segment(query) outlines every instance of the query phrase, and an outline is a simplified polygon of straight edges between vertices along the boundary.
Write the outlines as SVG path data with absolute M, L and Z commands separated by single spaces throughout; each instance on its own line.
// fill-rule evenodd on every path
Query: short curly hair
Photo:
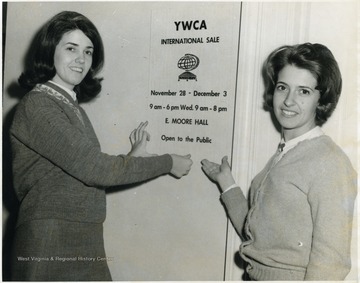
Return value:
M 311 72 L 317 80 L 317 85 L 316 89 L 319 90 L 320 94 L 319 104 L 316 110 L 316 114 L 315 121 L 317 125 L 323 125 L 331 115 L 336 107 L 341 93 L 342 85 L 342 79 L 338 64 L 330 50 L 326 46 L 319 44 L 304 43 L 290 46 L 289 44 L 278 48 L 271 53 L 266 60 L 263 66 L 262 74 L 264 79 L 265 91 L 264 95 L 265 101 L 265 105 L 273 109 L 273 96 L 279 73 L 286 65 L 293 65 L 299 68 L 305 69 Z
M 95 78 L 102 68 L 104 63 L 104 49 L 101 37 L 96 27 L 88 18 L 81 14 L 73 11 L 64 11 L 57 14 L 48 21 L 39 31 L 35 37 L 32 47 L 34 51 L 26 69 L 19 78 L 19 84 L 26 89 L 32 89 L 38 83 L 44 83 L 53 78 L 56 74 L 56 70 L 54 64 L 54 56 L 56 47 L 65 33 L 79 29 L 90 39 L 94 46 L 92 65 L 89 71 L 83 80 L 79 85 L 75 86 L 74 90 L 77 94 L 79 101 L 84 101 L 89 100 L 97 95 L 101 90 L 101 84 L 102 78 Z

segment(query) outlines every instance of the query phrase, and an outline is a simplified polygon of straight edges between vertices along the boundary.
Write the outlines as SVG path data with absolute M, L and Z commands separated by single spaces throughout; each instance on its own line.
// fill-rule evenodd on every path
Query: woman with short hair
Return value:
M 242 239 L 240 254 L 246 265 L 247 276 L 251 280 L 265 281 L 274 280 L 343 280 L 349 272 L 351 267 L 350 250 L 354 204 L 357 192 L 357 175 L 345 153 L 320 128 L 330 116 L 335 108 L 340 95 L 342 81 L 337 62 L 328 48 L 320 44 L 305 43 L 291 46 L 283 46 L 273 51 L 268 57 L 264 65 L 265 97 L 267 105 L 271 108 L 281 128 L 281 140 L 278 150 L 270 159 L 263 170 L 253 179 L 248 200 L 244 195 L 232 176 L 227 157 L 223 158 L 220 165 L 204 159 L 202 163 L 202 168 L 209 178 L 219 184 L 222 192 L 221 199 L 236 230 Z

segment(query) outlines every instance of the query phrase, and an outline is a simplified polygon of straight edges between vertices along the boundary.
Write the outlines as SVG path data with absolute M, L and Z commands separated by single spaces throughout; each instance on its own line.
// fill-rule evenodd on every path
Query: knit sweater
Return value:
M 172 165 L 171 156 L 167 154 L 159 156 L 145 158 L 122 155 L 114 156 L 103 153 L 91 123 L 83 109 L 62 89 L 48 81 L 47 83 L 38 85 L 23 98 L 17 107 L 12 126 L 10 131 L 13 155 L 14 187 L 18 198 L 21 202 L 17 225 L 36 219 L 59 219 L 82 222 L 102 223 L 105 218 L 106 210 L 105 187 L 115 186 L 143 181 L 170 172 Z
M 240 255 L 247 263 L 247 271 L 251 279 L 264 281 L 271 280 L 343 280 L 351 268 L 350 250 L 352 218 L 357 188 L 356 184 L 357 176 L 346 154 L 326 135 L 303 141 L 285 154 L 279 162 L 273 165 L 274 156 L 260 173 L 254 179 L 250 187 L 249 203 L 245 198 L 239 187 L 227 191 L 221 197 L 230 218 L 236 230 L 243 238 L 240 250 Z

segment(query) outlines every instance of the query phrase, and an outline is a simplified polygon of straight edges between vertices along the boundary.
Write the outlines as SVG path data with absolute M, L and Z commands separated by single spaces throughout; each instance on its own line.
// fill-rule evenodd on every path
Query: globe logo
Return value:
M 192 54 L 185 54 L 185 56 L 181 57 L 178 62 L 178 68 L 179 68 L 186 71 L 180 75 L 179 74 L 178 81 L 183 80 L 187 80 L 185 81 L 192 80 L 196 80 L 197 82 L 197 76 L 190 72 L 190 71 L 195 69 L 198 67 L 199 63 L 200 62 L 198 57 Z

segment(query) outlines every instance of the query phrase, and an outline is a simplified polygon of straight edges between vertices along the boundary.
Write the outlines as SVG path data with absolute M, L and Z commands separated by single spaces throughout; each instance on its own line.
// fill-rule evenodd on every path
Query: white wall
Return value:
M 234 142 L 233 170 L 238 182 L 246 194 L 252 179 L 263 167 L 277 147 L 280 137 L 270 118 L 269 112 L 264 111 L 262 107 L 262 99 L 263 89 L 260 67 L 269 53 L 276 48 L 285 44 L 294 44 L 306 42 L 321 43 L 327 46 L 333 53 L 338 62 L 343 78 L 343 87 L 342 96 L 334 113 L 323 128 L 347 153 L 355 169 L 358 169 L 357 108 L 357 82 L 358 78 L 357 65 L 357 31 L 358 13 L 356 1 L 337 1 L 269 2 L 243 2 L 242 9 L 240 43 L 238 86 L 238 98 L 241 93 L 244 99 L 237 99 L 236 109 Z M 231 280 L 236 280 L 242 275 L 242 270 L 237 267 L 232 260 L 233 254 L 239 246 L 239 240 L 232 228 L 230 227 L 227 260 L 226 279 Z M 353 267 L 346 280 L 358 280 L 358 250 L 357 245 L 358 219 L 355 217 L 352 244 L 352 261 Z

